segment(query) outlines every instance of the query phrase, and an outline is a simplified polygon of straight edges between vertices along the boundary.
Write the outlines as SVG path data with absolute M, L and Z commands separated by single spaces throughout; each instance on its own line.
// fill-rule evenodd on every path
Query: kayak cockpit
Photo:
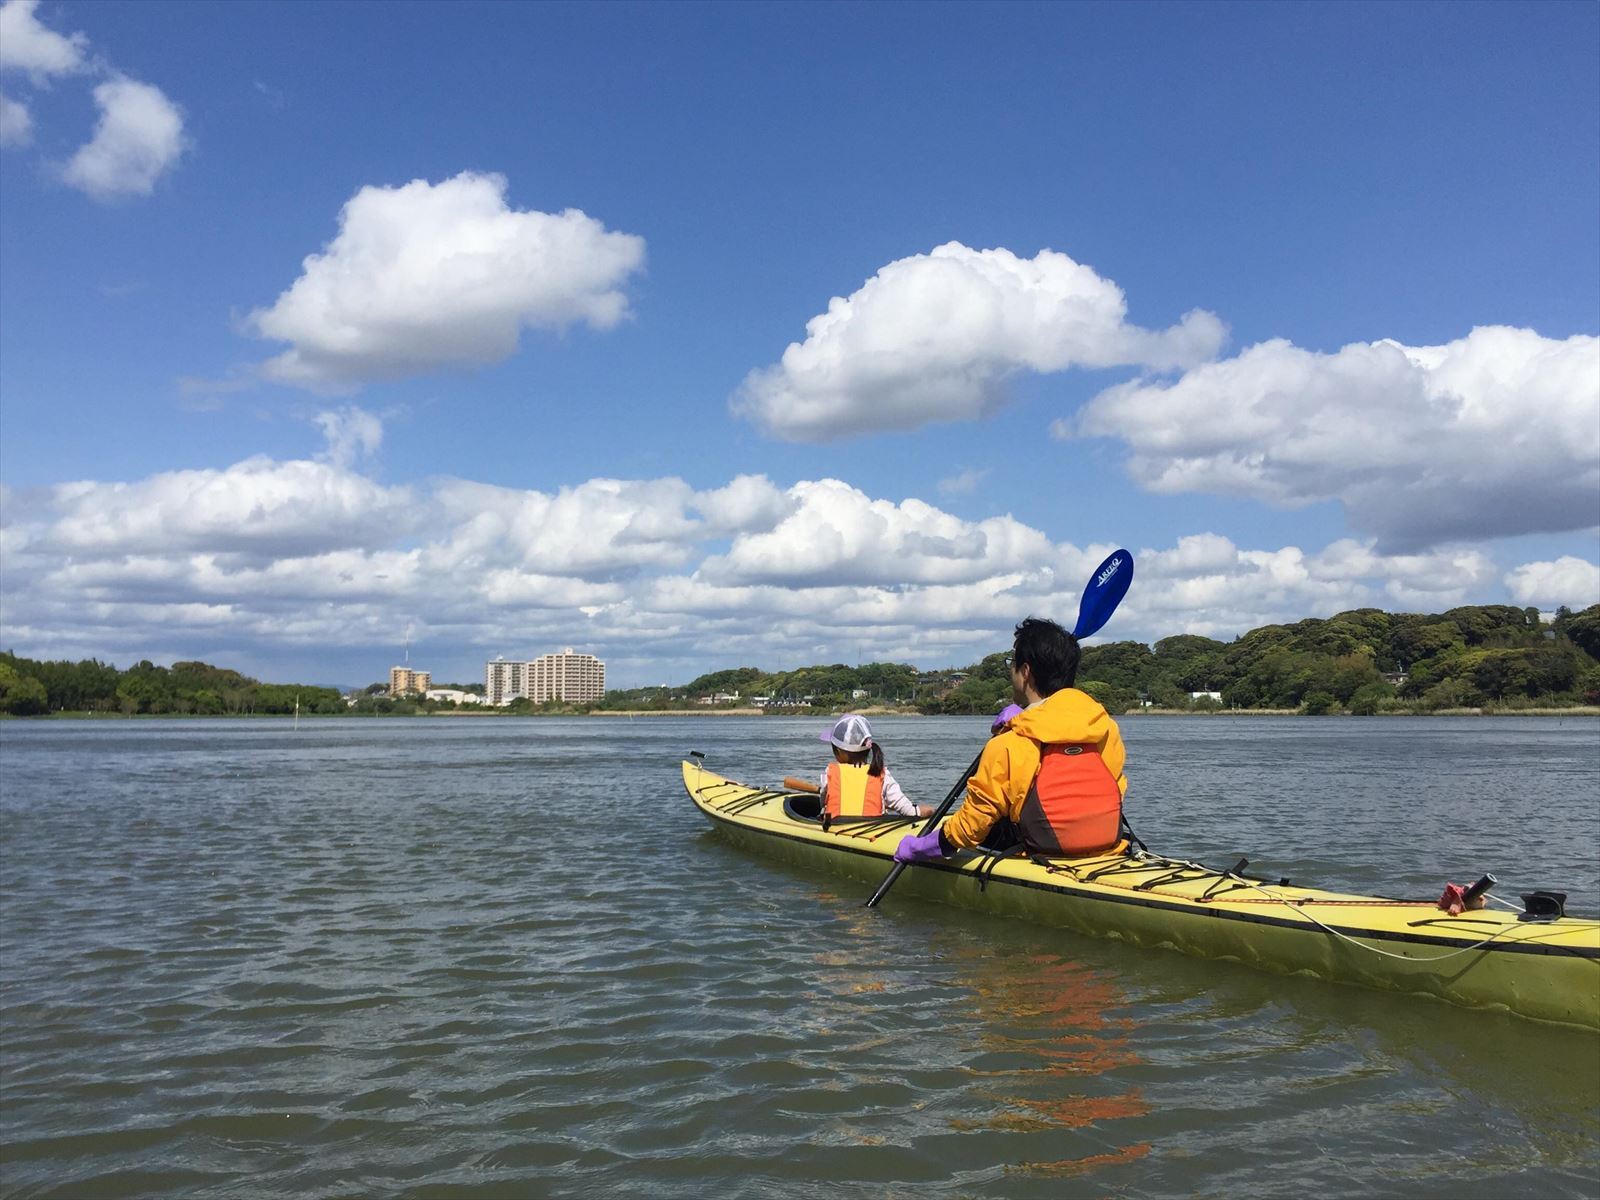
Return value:
M 790 819 L 833 830 L 865 830 L 880 826 L 886 827 L 904 825 L 916 819 L 898 814 L 886 814 L 882 816 L 834 817 L 826 821 L 823 820 L 821 799 L 817 794 L 791 793 L 784 796 L 783 809 L 784 815 Z
M 783 807 L 785 815 L 791 819 L 819 823 L 822 809 L 821 800 L 818 795 L 796 793 L 785 796 Z

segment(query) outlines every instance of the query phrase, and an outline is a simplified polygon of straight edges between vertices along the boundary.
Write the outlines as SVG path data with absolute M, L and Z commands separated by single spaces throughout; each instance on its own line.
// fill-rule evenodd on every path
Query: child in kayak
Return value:
M 868 721 L 860 715 L 845 713 L 819 739 L 832 745 L 834 760 L 822 771 L 820 793 L 824 812 L 829 816 L 874 816 L 895 814 L 913 817 L 932 815 L 932 806 L 917 806 L 907 798 L 885 766 L 883 749 L 875 742 Z

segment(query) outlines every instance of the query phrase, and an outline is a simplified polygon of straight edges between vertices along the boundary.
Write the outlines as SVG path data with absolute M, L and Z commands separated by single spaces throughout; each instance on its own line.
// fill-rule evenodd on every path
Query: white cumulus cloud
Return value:
M 157 180 L 178 161 L 185 147 L 182 113 L 156 86 L 119 76 L 98 85 L 93 93 L 101 114 L 92 139 L 78 150 L 62 171 L 63 180 L 101 202 L 151 193 Z
M 0 92 L 0 148 L 25 146 L 33 140 L 33 124 L 31 114 L 26 104 Z
M 736 477 L 724 487 L 696 493 L 693 503 L 704 519 L 707 533 L 714 536 L 738 534 L 771 529 L 792 512 L 795 506 L 794 498 L 776 487 L 764 476 L 743 475 Z
M 313 419 L 322 431 L 329 444 L 320 459 L 341 468 L 347 468 L 357 461 L 375 455 L 381 444 L 383 431 L 382 420 L 377 415 L 355 406 L 347 406 L 340 409 L 320 412 Z
M 1466 603 L 1483 602 L 1484 591 L 1495 579 L 1494 565 L 1481 551 L 1458 547 L 1427 554 L 1395 555 L 1381 553 L 1371 540 L 1342 539 L 1315 553 L 1291 546 L 1274 549 L 1244 549 L 1225 536 L 1209 533 L 1181 537 L 1174 547 L 1136 554 L 1136 578 L 1128 602 L 1132 612 L 1126 619 L 1166 633 L 1192 633 L 1226 639 L 1255 626 L 1334 614 L 1359 607 L 1377 607 L 1392 611 L 1438 612 Z
M 1551 610 L 1564 605 L 1576 611 L 1600 603 L 1600 564 L 1570 555 L 1564 555 L 1552 561 L 1531 562 L 1517 567 L 1505 576 L 1505 585 L 1516 603 Z
M 1600 338 L 1549 339 L 1527 329 L 1480 327 L 1446 346 L 1410 347 L 1391 341 L 1352 344 L 1331 355 L 1307 351 L 1279 339 L 1261 343 L 1228 360 L 1199 366 L 1172 383 L 1139 380 L 1103 391 L 1075 419 L 1056 422 L 1055 434 L 1120 438 L 1130 447 L 1129 471 L 1141 485 L 1160 493 L 1203 492 L 1239 496 L 1290 506 L 1333 499 L 1342 502 L 1352 525 L 1393 550 L 1419 549 L 1448 541 L 1580 529 L 1595 525 L 1600 491 Z
M 28 657 L 100 657 L 124 665 L 143 657 L 214 660 L 268 678 L 355 683 L 383 676 L 409 623 L 433 670 L 471 679 L 486 659 L 581 645 L 609 660 L 614 685 L 687 679 L 706 670 L 749 663 L 777 670 L 819 661 L 892 660 L 928 667 L 959 665 L 1004 647 L 1015 622 L 1028 613 L 1072 623 L 1085 579 L 1113 547 L 1059 541 L 1008 516 L 966 521 L 917 499 L 888 500 L 834 480 L 804 480 L 784 489 L 757 475 L 700 490 L 677 478 L 595 479 L 548 493 L 446 478 L 387 488 L 333 461 L 251 459 L 221 470 L 165 472 L 129 482 L 89 481 L 21 491 L 0 487 L 0 617 L 9 647 Z M 1182 632 L 1227 639 L 1255 627 L 1365 607 L 1427 612 L 1505 599 L 1547 607 L 1593 603 L 1600 588 L 1600 567 L 1576 557 L 1526 564 L 1503 576 L 1481 550 L 1466 545 L 1413 554 L 1385 554 L 1373 539 L 1345 539 L 1324 547 L 1242 545 L 1216 532 L 1198 532 L 1165 546 L 1136 546 L 1134 586 L 1099 639 L 1147 641 Z M 335 432 L 363 427 L 358 410 L 335 421 Z
M 1029 260 L 1002 248 L 979 251 L 952 241 L 931 251 L 889 263 L 848 298 L 832 298 L 826 311 L 808 321 L 806 341 L 789 345 L 776 365 L 750 373 L 733 400 L 734 411 L 752 419 L 773 436 L 794 441 L 825 442 L 875 431 L 911 429 L 931 423 L 977 418 L 1005 402 L 1007 381 L 1021 370 L 1048 374 L 1074 367 L 1137 365 L 1158 370 L 1189 366 L 1214 356 L 1224 338 L 1224 327 L 1215 315 L 1196 309 L 1168 330 L 1151 331 L 1127 323 L 1125 296 L 1118 286 L 1065 254 L 1045 249 Z
M 681 479 L 629 480 L 595 479 L 551 493 L 493 486 L 464 480 L 440 480 L 433 495 L 444 529 L 438 540 L 438 553 L 463 571 L 488 566 L 507 566 L 554 577 L 573 576 L 598 580 L 634 574 L 644 569 L 676 568 L 688 563 L 697 544 L 744 531 L 768 529 L 788 511 L 792 502 L 762 476 L 741 476 L 721 488 L 698 493 Z
M 0 71 L 25 72 L 34 87 L 48 87 L 54 77 L 86 73 L 103 79 L 92 91 L 100 115 L 92 136 L 57 172 L 61 181 L 102 202 L 150 194 L 159 178 L 176 164 L 186 148 L 182 111 L 156 86 L 125 77 L 100 56 L 90 57 L 88 37 L 81 33 L 60 34 L 42 24 L 36 16 L 38 0 L 8 0 L 0 6 Z M 0 95 L 0 147 L 24 146 L 33 142 L 33 114 L 27 103 L 9 95 Z
M 628 315 L 625 282 L 644 265 L 645 243 L 639 236 L 607 230 L 601 222 L 573 208 L 556 214 L 510 208 L 506 180 L 501 175 L 466 172 L 436 184 L 419 179 L 399 187 L 364 186 L 342 208 L 339 233 L 324 250 L 305 259 L 301 276 L 269 307 L 252 311 L 246 324 L 258 336 L 291 346 L 265 365 L 270 377 L 299 385 L 340 387 L 428 372 L 442 367 L 480 365 L 504 360 L 516 351 L 522 328 L 561 330 L 578 323 L 608 329 Z
M 7 0 L 0 8 L 0 70 L 26 71 L 38 85 L 53 76 L 73 73 L 84 69 L 89 40 L 81 33 L 59 34 L 43 25 L 35 15 L 39 0 Z
M 409 528 L 411 505 L 407 489 L 386 489 L 364 478 L 327 464 L 294 460 L 281 463 L 257 456 L 226 468 L 167 472 L 134 483 L 75 482 L 53 488 L 54 519 L 48 541 L 75 558 L 192 552 L 265 556 L 297 555 L 380 542 Z
M 1047 565 L 1056 557 L 1047 537 L 1006 516 L 975 522 L 964 521 L 914 498 L 898 503 L 871 497 L 838 479 L 800 482 L 789 491 L 793 509 L 771 529 L 739 535 L 726 554 L 710 557 L 700 569 L 708 581 L 724 584 L 781 584 L 791 587 L 822 587 L 838 585 L 959 584 Z

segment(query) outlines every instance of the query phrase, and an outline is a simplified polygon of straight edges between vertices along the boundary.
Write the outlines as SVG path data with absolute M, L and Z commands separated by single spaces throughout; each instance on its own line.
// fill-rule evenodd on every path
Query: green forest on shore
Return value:
M 1168 711 L 1268 710 L 1367 715 L 1469 709 L 1507 712 L 1600 705 L 1600 604 L 1575 613 L 1563 608 L 1547 623 L 1535 609 L 1494 605 L 1459 607 L 1440 614 L 1391 614 L 1372 608 L 1254 629 L 1229 643 L 1195 635 L 1174 635 L 1149 645 L 1128 640 L 1084 648 L 1077 685 L 1119 714 L 1146 708 Z M 378 683 L 349 698 L 330 686 L 263 683 L 228 669 L 190 660 L 165 667 L 142 661 L 124 671 L 96 660 L 39 661 L 0 652 L 0 713 L 19 716 L 71 713 L 142 715 L 408 715 L 455 711 L 453 702 L 386 696 Z M 590 704 L 516 702 L 502 709 L 462 708 L 494 715 L 638 711 L 700 711 L 758 706 L 771 714 L 877 708 L 932 714 L 991 713 L 1010 696 L 1003 650 L 965 667 L 926 671 L 905 664 L 821 665 L 775 673 L 748 666 L 711 672 L 680 686 L 614 690 Z

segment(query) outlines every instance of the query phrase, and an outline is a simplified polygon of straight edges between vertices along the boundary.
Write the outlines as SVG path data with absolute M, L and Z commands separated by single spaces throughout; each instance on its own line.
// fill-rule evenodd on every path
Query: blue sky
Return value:
M 203 658 L 268 678 L 355 683 L 383 677 L 411 627 L 411 661 L 446 679 L 478 678 L 484 659 L 579 646 L 607 660 L 613 685 L 682 680 L 709 668 L 883 658 L 946 666 L 1000 647 L 1022 614 L 1071 615 L 1088 569 L 1114 545 L 1134 550 L 1140 576 L 1104 637 L 1214 636 L 1359 606 L 1435 612 L 1464 602 L 1586 606 L 1600 593 L 1600 5 L 682 5 L 6 3 L 0 7 L 0 613 L 6 647 L 41 657 Z

